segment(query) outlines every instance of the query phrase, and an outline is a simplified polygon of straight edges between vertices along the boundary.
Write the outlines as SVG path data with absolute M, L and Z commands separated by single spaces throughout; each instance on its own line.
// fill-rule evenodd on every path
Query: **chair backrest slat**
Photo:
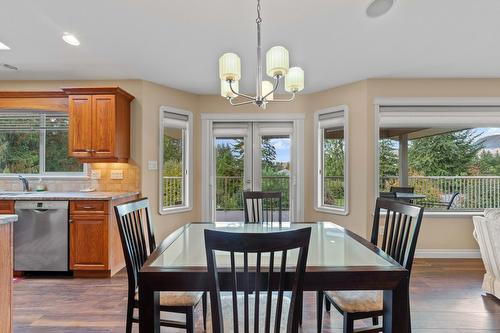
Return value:
M 422 223 L 424 208 L 420 206 L 413 205 L 400 201 L 382 198 L 377 198 L 372 231 L 371 243 L 378 245 L 380 217 L 381 211 L 385 211 L 384 225 L 383 229 L 381 249 L 408 270 L 411 271 L 415 251 L 421 224 Z
M 287 260 L 289 251 L 298 249 L 298 255 L 293 276 L 291 289 L 292 293 L 286 328 L 287 332 L 298 332 L 299 312 L 299 303 L 296 299 L 302 295 L 303 279 L 305 271 L 311 228 L 306 228 L 283 232 L 259 233 L 241 233 L 225 232 L 207 229 L 205 231 L 205 241 L 208 269 L 210 281 L 210 293 L 212 308 L 212 318 L 213 332 L 224 333 L 219 284 L 219 275 L 229 273 L 231 277 L 233 332 L 239 332 L 238 301 L 238 292 L 244 292 L 243 322 L 244 332 L 250 332 L 250 309 L 249 294 L 255 291 L 254 313 L 253 322 L 254 332 L 259 332 L 260 308 L 260 291 L 265 290 L 261 284 L 262 279 L 267 278 L 267 289 L 264 325 L 265 332 L 269 332 L 272 326 L 275 333 L 281 330 L 282 314 L 284 303 L 284 293 L 287 289 L 291 272 L 287 272 Z M 228 252 L 230 257 L 230 271 L 226 273 L 221 273 L 216 263 L 216 251 L 218 253 Z M 269 265 L 267 270 L 261 270 L 263 253 L 269 253 Z M 275 271 L 275 252 L 281 253 L 280 269 Z M 243 267 L 236 267 L 236 254 L 243 254 Z M 249 254 L 256 255 L 255 268 L 249 263 Z M 271 322 L 273 304 L 276 309 L 274 313 L 274 323 Z M 277 296 L 274 303 L 273 291 L 277 291 Z M 256 275 L 250 284 L 252 274 Z
M 272 192 L 250 191 L 243 191 L 243 197 L 245 216 L 245 223 L 256 223 L 275 222 L 275 214 L 278 213 L 278 218 L 277 222 L 282 222 L 282 192 Z
M 133 291 L 135 293 L 138 283 L 138 273 L 150 254 L 156 247 L 153 227 L 149 207 L 149 200 L 146 198 L 139 199 L 115 206 L 114 209 L 119 231 L 126 264 L 129 286 L 129 292 Z

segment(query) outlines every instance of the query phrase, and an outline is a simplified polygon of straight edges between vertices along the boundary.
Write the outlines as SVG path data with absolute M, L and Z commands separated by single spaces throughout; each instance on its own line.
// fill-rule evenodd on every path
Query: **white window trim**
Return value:
M 347 105 L 340 105 L 316 111 L 314 114 L 314 190 L 314 209 L 319 212 L 329 213 L 346 216 L 349 214 L 349 134 L 349 109 Z M 345 148 L 344 155 L 344 190 L 345 204 L 343 208 L 323 205 L 322 200 L 322 178 L 320 171 L 320 159 L 322 160 L 321 152 L 322 148 L 322 132 L 320 129 L 320 124 L 319 119 L 321 115 L 340 111 L 344 111 L 344 142 Z
M 158 169 L 159 189 L 159 215 L 165 215 L 186 212 L 192 210 L 193 196 L 193 113 L 189 111 L 184 110 L 168 106 L 161 106 L 159 112 L 159 122 L 160 126 L 159 133 L 159 165 Z M 185 203 L 181 206 L 167 208 L 163 207 L 163 137 L 164 133 L 163 118 L 164 112 L 169 112 L 184 115 L 188 117 L 187 126 L 187 133 L 184 144 L 185 150 L 184 164 L 187 171 L 185 175 L 184 188 L 184 193 Z
M 500 107 L 500 97 L 375 97 L 373 101 L 374 111 L 374 149 L 375 153 L 374 170 L 374 181 L 373 194 L 376 199 L 379 195 L 379 148 L 378 146 L 380 138 L 379 132 L 380 130 L 380 108 L 390 106 L 417 106 L 421 107 L 430 106 L 470 107 L 481 106 Z M 424 215 L 429 217 L 446 218 L 461 216 L 473 216 L 482 215 L 482 212 L 472 211 L 442 212 L 437 211 L 424 211 Z M 490 125 L 500 127 L 500 121 L 496 117 Z M 485 124 L 479 124 L 469 123 L 468 125 L 472 127 L 480 127 Z
M 303 154 L 304 148 L 304 126 L 305 114 L 301 113 L 201 113 L 202 137 L 202 150 L 201 154 L 202 164 L 202 178 L 201 182 L 202 188 L 200 195 L 200 199 L 202 204 L 202 221 L 214 221 L 211 213 L 210 192 L 213 187 L 213 181 L 211 175 L 211 167 L 213 163 L 211 151 L 213 147 L 213 123 L 242 121 L 243 122 L 293 122 L 293 140 L 292 144 L 294 148 L 292 154 L 296 154 L 296 170 L 297 170 L 295 183 L 297 195 L 295 199 L 296 203 L 296 209 L 295 222 L 299 222 L 304 220 L 304 162 Z

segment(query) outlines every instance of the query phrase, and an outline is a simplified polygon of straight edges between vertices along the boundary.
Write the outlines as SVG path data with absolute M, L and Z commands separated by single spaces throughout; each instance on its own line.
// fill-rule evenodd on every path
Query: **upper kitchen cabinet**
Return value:
M 118 87 L 109 87 L 107 88 L 63 88 L 64 92 L 69 96 L 68 105 L 69 120 L 68 147 L 70 156 L 78 158 L 84 162 L 127 162 L 130 154 L 130 103 L 134 97 Z

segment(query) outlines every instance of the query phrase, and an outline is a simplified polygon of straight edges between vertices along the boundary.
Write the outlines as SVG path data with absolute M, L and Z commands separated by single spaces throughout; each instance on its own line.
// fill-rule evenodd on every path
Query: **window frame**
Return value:
M 0 173 L 0 179 L 17 179 L 19 174 L 29 179 L 89 179 L 89 173 L 90 169 L 89 164 L 83 162 L 83 170 L 80 172 L 66 172 L 46 171 L 46 154 L 47 146 L 46 148 L 47 137 L 46 139 L 47 130 L 44 126 L 48 115 L 53 114 L 63 113 L 69 116 L 67 112 L 62 112 L 56 111 L 52 112 L 43 110 L 12 110 L 12 114 L 18 112 L 24 114 L 31 113 L 38 114 L 41 120 L 42 129 L 37 129 L 39 136 L 39 173 Z M 0 117 L 1 115 L 1 111 L 9 111 L 7 110 L 0 110 Z
M 381 121 L 381 110 L 385 107 L 421 107 L 421 114 L 426 114 L 429 123 L 438 124 L 442 123 L 441 115 L 429 113 L 429 108 L 435 108 L 445 112 L 458 107 L 465 107 L 475 108 L 488 107 L 500 109 L 500 97 L 374 97 L 373 102 L 374 117 L 373 126 L 374 131 L 373 133 L 374 155 L 373 192 L 374 198 L 378 198 L 379 194 L 380 159 L 379 148 Z M 496 111 L 492 109 L 485 109 L 480 112 L 462 112 L 460 120 L 454 119 L 454 121 L 460 121 L 468 126 L 475 127 L 500 127 L 500 122 Z M 425 216 L 444 218 L 451 218 L 459 216 L 474 216 L 482 213 L 479 211 L 424 211 Z M 399 115 L 404 116 L 404 114 Z
M 346 216 L 349 214 L 349 131 L 349 109 L 347 105 L 339 105 L 314 112 L 314 196 L 314 209 L 319 212 L 329 213 Z M 325 114 L 340 112 L 342 111 L 344 120 L 343 124 L 344 130 L 344 206 L 342 207 L 333 206 L 324 204 L 323 197 L 324 186 L 323 177 L 324 162 L 323 149 L 323 131 L 320 125 L 320 117 Z
M 190 211 L 192 210 L 193 194 L 193 113 L 189 111 L 169 106 L 161 106 L 159 110 L 159 164 L 158 168 L 159 190 L 159 215 L 166 215 Z M 184 201 L 182 205 L 169 207 L 165 207 L 163 201 L 164 190 L 163 177 L 163 165 L 164 157 L 163 151 L 164 149 L 163 144 L 164 128 L 163 121 L 165 112 L 180 115 L 187 116 L 186 127 L 185 133 L 183 135 L 183 181 L 184 185 L 183 192 L 183 197 Z

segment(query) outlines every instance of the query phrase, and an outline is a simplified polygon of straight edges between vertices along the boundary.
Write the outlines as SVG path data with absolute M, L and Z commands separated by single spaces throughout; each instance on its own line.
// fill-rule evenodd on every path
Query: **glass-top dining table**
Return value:
M 141 333 L 160 332 L 159 317 L 159 291 L 209 291 L 203 230 L 208 229 L 230 232 L 265 233 L 312 227 L 304 285 L 304 291 L 353 290 L 384 290 L 384 302 L 383 332 L 405 333 L 410 331 L 409 301 L 408 294 L 409 272 L 378 248 L 363 238 L 331 222 L 295 223 L 245 224 L 241 222 L 221 222 L 219 223 L 191 223 L 180 228 L 167 237 L 150 256 L 139 273 L 139 329 Z M 216 258 L 219 267 L 229 266 L 229 254 L 217 253 Z M 220 278 L 221 290 L 230 290 L 229 279 L 224 278 L 224 274 L 230 275 L 229 271 L 222 270 Z M 296 264 L 293 251 L 288 258 L 287 263 Z M 249 270 L 252 266 L 252 257 L 249 257 Z M 294 267 L 290 267 L 290 278 Z

